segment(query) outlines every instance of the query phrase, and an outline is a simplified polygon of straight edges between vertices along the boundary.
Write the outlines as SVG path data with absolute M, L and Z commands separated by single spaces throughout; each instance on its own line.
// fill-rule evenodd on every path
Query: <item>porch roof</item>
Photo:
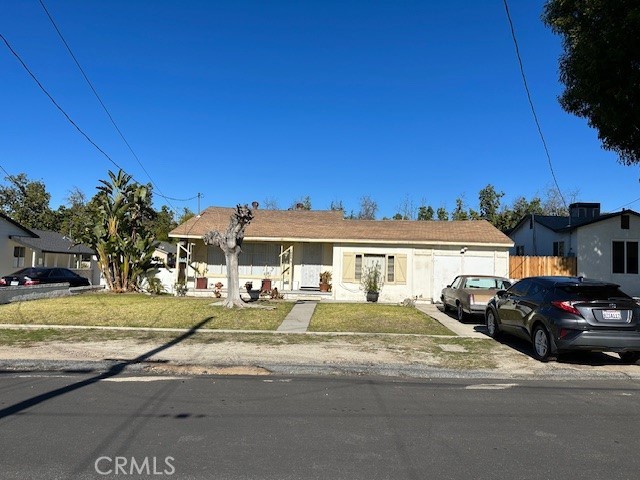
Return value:
M 341 211 L 273 210 L 259 210 L 254 210 L 254 220 L 246 227 L 245 240 L 300 241 L 311 241 L 356 243 L 399 243 L 422 244 L 432 243 L 453 244 L 475 244 L 496 245 L 508 247 L 513 245 L 513 241 L 488 222 L 484 220 L 452 221 L 358 220 L 344 219 Z M 192 218 L 169 233 L 170 237 L 185 238 L 200 238 L 209 231 L 214 230 L 224 231 L 228 226 L 230 217 L 236 209 L 221 207 L 209 207 L 198 216 Z
M 14 235 L 10 236 L 12 240 L 26 247 L 43 252 L 50 253 L 73 254 L 94 254 L 93 250 L 86 246 L 81 244 L 76 245 L 74 241 L 57 232 L 33 229 L 33 232 L 38 235 L 38 238 Z

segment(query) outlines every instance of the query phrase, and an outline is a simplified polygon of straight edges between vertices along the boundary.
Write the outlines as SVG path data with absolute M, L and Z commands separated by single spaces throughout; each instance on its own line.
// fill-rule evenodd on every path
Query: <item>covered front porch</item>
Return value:
M 302 298 L 322 293 L 318 298 L 332 298 L 332 292 L 320 292 L 320 274 L 324 271 L 332 271 L 333 259 L 333 247 L 331 243 L 317 242 L 289 242 L 245 241 L 242 246 L 242 252 L 239 257 L 239 275 L 241 292 L 247 292 L 246 285 L 251 282 L 251 290 L 263 291 L 276 289 L 287 298 Z M 227 270 L 223 252 L 217 247 L 205 245 L 202 241 L 195 241 L 182 240 L 178 245 L 178 281 L 186 284 L 188 294 L 199 295 L 208 295 L 214 293 L 218 282 L 223 283 L 222 292 L 226 291 Z

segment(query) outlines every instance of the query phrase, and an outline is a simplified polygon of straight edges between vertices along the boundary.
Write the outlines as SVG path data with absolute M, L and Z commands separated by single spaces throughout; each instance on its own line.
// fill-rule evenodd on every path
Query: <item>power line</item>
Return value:
M 140 183 L 114 160 L 83 131 L 57 102 L 53 97 L 46 89 L 14 49 L 1 32 L 0 37 L 9 50 L 20 63 L 38 86 L 54 105 L 64 116 L 71 125 L 92 145 L 110 162 L 118 169 L 121 170 L 131 177 L 134 182 Z M 172 209 L 177 214 L 179 213 L 177 209 L 171 205 Z M 164 197 L 164 195 L 160 195 L 159 196 Z
M 48 91 L 44 87 L 18 54 L 12 47 L 4 35 L 0 33 L 0 37 L 10 51 L 16 58 L 31 77 L 54 105 L 76 129 L 90 143 L 110 162 L 118 169 L 126 171 L 119 165 L 102 149 L 77 125 L 60 105 L 56 101 Z
M 164 195 L 152 178 L 116 123 L 113 117 L 80 64 L 61 32 L 45 5 L 43 0 L 39 0 L 40 3 L 46 14 L 61 40 L 95 96 L 107 115 L 116 130 L 150 181 L 157 191 L 159 196 L 169 201 L 171 198 Z M 174 206 L 170 204 L 172 209 L 176 210 Z
M 514 27 L 508 5 L 507 0 L 503 0 L 504 5 L 512 36 L 515 48 L 516 55 L 528 100 L 536 126 L 541 139 L 548 162 L 552 177 L 561 199 L 566 209 L 567 204 L 561 191 L 554 171 L 550 155 L 545 138 L 542 131 L 535 109 L 527 82 L 516 36 Z

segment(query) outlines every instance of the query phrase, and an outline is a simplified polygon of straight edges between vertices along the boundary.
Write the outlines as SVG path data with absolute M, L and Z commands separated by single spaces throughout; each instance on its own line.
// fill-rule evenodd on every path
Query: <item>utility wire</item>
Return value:
M 553 167 L 550 154 L 535 109 L 527 82 L 516 36 L 514 27 L 508 5 L 507 0 L 503 0 L 504 5 L 512 36 L 515 48 L 516 55 L 518 62 L 526 93 L 536 126 L 541 139 L 548 162 L 552 177 L 561 199 L 566 209 L 567 204 L 559 186 Z
M 155 188 L 159 196 L 168 200 L 180 201 L 180 200 L 165 196 L 150 175 L 116 123 L 113 117 L 80 64 L 47 8 L 46 7 L 43 0 L 38 0 L 61 40 L 95 96 L 107 115 L 116 130 L 142 169 L 149 179 L 151 183 Z M 177 212 L 176 208 L 170 204 L 173 210 Z
M 56 101 L 48 91 L 44 87 L 22 59 L 10 44 L 3 34 L 0 33 L 0 37 L 7 47 L 16 58 L 31 77 L 59 111 L 60 111 L 76 130 L 104 156 L 110 162 L 118 169 L 126 171 L 119 165 L 102 149 L 77 125 L 60 105 Z

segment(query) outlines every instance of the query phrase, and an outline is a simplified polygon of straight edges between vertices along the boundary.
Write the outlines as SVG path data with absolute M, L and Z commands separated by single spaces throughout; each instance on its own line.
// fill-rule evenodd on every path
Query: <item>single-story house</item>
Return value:
M 68 268 L 87 278 L 95 285 L 100 284 L 100 275 L 95 256 L 95 252 L 84 245 L 75 245 L 72 240 L 57 232 L 26 228 L 0 212 L 0 276 L 11 273 L 21 268 L 34 266 L 57 267 Z
M 632 210 L 622 210 L 617 212 L 601 214 L 599 203 L 574 203 L 569 206 L 570 216 L 554 216 L 526 215 L 509 234 L 514 243 L 511 253 L 517 255 L 577 257 L 577 273 L 581 276 L 609 281 L 619 284 L 626 293 L 640 297 L 639 255 L 638 246 L 640 239 L 640 214 Z
M 430 301 L 439 300 L 441 289 L 462 273 L 471 273 L 507 276 L 509 268 L 509 249 L 514 243 L 487 221 L 446 221 L 358 220 L 344 219 L 341 211 L 273 210 L 254 209 L 254 218 L 246 229 L 239 261 L 240 286 L 251 280 L 258 289 L 263 279 L 269 279 L 281 293 L 318 291 L 320 272 L 330 271 L 332 275 L 330 298 L 343 301 L 360 301 L 365 297 L 360 284 L 364 268 L 377 264 L 383 273 L 384 285 L 380 293 L 380 302 L 397 302 L 409 298 Z M 196 286 L 196 276 L 202 277 L 199 282 L 200 286 L 210 288 L 217 282 L 226 283 L 226 260 L 219 247 L 205 245 L 201 237 L 211 230 L 225 231 L 235 208 L 210 207 L 170 232 L 170 237 L 179 239 L 177 259 L 178 280 L 185 279 L 190 290 Z
M 174 268 L 176 263 L 176 257 L 177 249 L 176 245 L 166 241 L 160 241 L 153 254 L 153 258 L 163 263 L 166 267 L 170 268 Z

